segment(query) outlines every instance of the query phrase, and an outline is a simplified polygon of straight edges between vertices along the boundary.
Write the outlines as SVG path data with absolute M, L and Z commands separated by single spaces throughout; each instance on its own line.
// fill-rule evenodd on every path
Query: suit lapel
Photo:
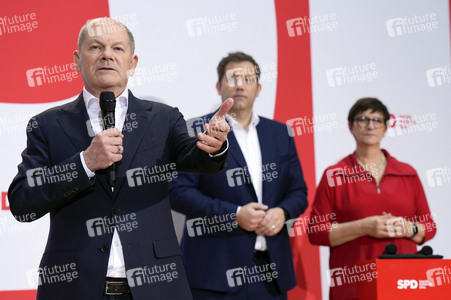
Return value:
M 274 151 L 272 150 L 274 141 L 271 137 L 271 131 L 264 119 L 260 117 L 260 121 L 257 126 L 257 131 L 260 147 L 261 155 L 262 167 L 267 164 L 273 163 L 277 163 L 276 158 L 271 155 Z M 262 180 L 262 200 L 263 204 L 271 204 L 270 198 L 264 197 L 268 195 L 268 189 L 269 187 L 266 180 Z M 267 171 L 262 171 L 265 172 Z
M 154 118 L 155 114 L 151 113 L 151 107 L 147 108 L 141 105 L 131 92 L 129 92 L 129 99 L 127 112 L 128 120 L 126 119 L 124 125 L 125 127 L 127 122 L 137 122 L 137 126 L 133 128 L 130 132 L 123 132 L 124 136 L 123 143 L 124 151 L 122 160 L 117 163 L 117 177 L 118 179 L 115 185 L 114 197 L 117 195 L 119 190 L 124 183 L 126 172 L 130 167 L 133 158 L 143 138 L 145 138 L 157 143 L 162 141 L 154 141 L 153 137 L 155 137 L 155 131 L 159 130 L 158 126 L 151 127 L 151 122 Z M 137 119 L 129 117 L 134 113 Z
M 63 130 L 69 137 L 70 142 L 72 143 L 75 149 L 79 152 L 86 150 L 89 146 L 93 137 L 93 133 L 83 98 L 83 93 L 81 93 L 78 98 L 63 109 L 66 113 L 61 115 L 61 117 L 57 120 Z M 107 179 L 105 170 L 96 170 L 96 181 L 100 182 L 100 183 L 110 196 L 112 195 L 111 186 L 107 183 Z

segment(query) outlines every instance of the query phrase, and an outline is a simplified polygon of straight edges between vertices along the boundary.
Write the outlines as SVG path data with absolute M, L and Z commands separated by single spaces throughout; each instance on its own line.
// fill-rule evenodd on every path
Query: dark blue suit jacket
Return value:
M 137 99 L 130 92 L 126 123 L 124 124 L 123 159 L 117 163 L 117 178 L 113 193 L 107 182 L 105 171 L 97 170 L 94 179 L 88 179 L 78 154 L 89 146 L 92 139 L 87 128 L 88 117 L 82 95 L 72 102 L 43 112 L 33 119 L 36 128 L 27 133 L 27 146 L 22 155 L 22 162 L 8 192 L 11 212 L 22 221 L 34 220 L 50 212 L 50 229 L 47 244 L 40 265 L 38 299 L 102 299 L 114 225 L 117 229 L 122 243 L 128 279 L 134 299 L 191 299 L 179 248 L 173 226 L 168 197 L 168 172 L 173 172 L 170 163 L 176 163 L 177 170 L 217 173 L 226 163 L 226 155 L 213 159 L 195 146 L 196 139 L 188 135 L 185 119 L 177 109 L 159 103 Z M 146 167 L 148 178 L 143 176 Z
M 187 216 L 187 220 L 182 241 L 182 253 L 190 287 L 220 291 L 233 291 L 243 287 L 226 273 L 232 269 L 252 266 L 256 234 L 226 224 L 236 212 L 238 206 L 258 201 L 253 186 L 243 170 L 247 168 L 245 160 L 232 130 L 228 135 L 230 156 L 227 167 L 215 176 L 182 173 L 169 184 L 171 207 Z M 283 207 L 293 218 L 297 218 L 307 207 L 307 189 L 293 138 L 289 137 L 286 126 L 278 122 L 261 117 L 257 129 L 261 151 L 263 170 L 263 203 L 270 207 Z M 271 262 L 276 264 L 277 282 L 284 293 L 294 287 L 296 283 L 288 232 L 285 225 L 278 234 L 266 239 Z M 211 114 L 191 122 L 194 128 L 200 120 L 208 120 Z

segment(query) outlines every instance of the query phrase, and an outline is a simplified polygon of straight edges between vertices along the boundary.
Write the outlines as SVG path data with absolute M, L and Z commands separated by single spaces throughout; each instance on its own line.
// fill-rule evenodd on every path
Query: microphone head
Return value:
M 428 255 L 428 256 L 433 254 L 433 251 L 431 247 L 426 245 L 427 246 L 423 246 L 421 250 L 419 252 L 424 255 Z
M 388 244 L 387 244 L 385 248 L 385 252 L 384 252 L 385 254 L 394 255 L 397 253 L 397 246 L 395 244 L 391 243 L 390 243 Z
M 101 92 L 99 100 L 100 107 L 102 111 L 110 112 L 114 112 L 115 110 L 116 100 L 114 92 L 108 91 Z

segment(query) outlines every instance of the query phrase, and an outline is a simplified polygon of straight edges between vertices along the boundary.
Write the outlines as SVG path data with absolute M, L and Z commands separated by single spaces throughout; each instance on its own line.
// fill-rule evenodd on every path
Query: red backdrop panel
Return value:
M 307 116 L 311 121 L 313 118 L 310 41 L 309 33 L 296 36 L 289 36 L 286 22 L 291 19 L 309 17 L 309 1 L 289 0 L 287 1 L 275 1 L 278 39 L 278 76 L 275 113 L 274 119 L 284 123 L 288 120 Z M 298 283 L 298 287 L 289 292 L 289 299 L 304 299 L 308 300 L 321 299 L 321 280 L 319 254 L 319 247 L 310 244 L 306 234 L 292 239 L 293 258 L 295 265 Z M 305 178 L 308 188 L 309 207 L 303 216 L 309 215 L 316 188 L 314 150 L 314 137 L 313 133 L 294 136 L 295 139 Z
M 35 103 L 52 102 L 68 98 L 78 94 L 83 86 L 81 75 L 73 70 L 73 52 L 77 47 L 77 39 L 80 28 L 85 24 L 86 20 L 109 15 L 108 1 L 104 0 L 100 1 L 81 0 L 74 2 L 69 2 L 57 0 L 36 1 L 32 0 L 24 0 L 20 1 L 0 1 L 0 39 L 2 47 L 0 47 L 0 57 L 7 58 L 2 60 L 2 72 L 0 72 L 0 81 L 2 85 L 2 92 L 0 96 L 0 102 L 17 103 Z

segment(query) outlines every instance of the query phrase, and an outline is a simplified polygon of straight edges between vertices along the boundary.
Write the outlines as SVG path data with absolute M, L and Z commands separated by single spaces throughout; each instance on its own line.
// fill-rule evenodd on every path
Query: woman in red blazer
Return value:
M 414 168 L 407 164 L 400 162 L 379 146 L 387 130 L 387 122 L 390 116 L 385 105 L 376 98 L 364 98 L 357 101 L 351 109 L 348 118 L 348 126 L 356 142 L 356 151 L 343 159 L 335 165 L 328 167 L 324 173 L 317 190 L 309 224 L 309 239 L 313 244 L 330 246 L 330 262 L 328 274 L 330 287 L 330 299 L 357 299 L 357 282 L 374 280 L 377 275 L 373 265 L 360 267 L 356 265 L 360 261 L 373 259 L 384 252 L 385 246 L 389 243 L 395 243 L 399 253 L 416 253 L 416 244 L 421 244 L 432 238 L 436 232 L 436 226 L 432 218 L 421 182 Z

